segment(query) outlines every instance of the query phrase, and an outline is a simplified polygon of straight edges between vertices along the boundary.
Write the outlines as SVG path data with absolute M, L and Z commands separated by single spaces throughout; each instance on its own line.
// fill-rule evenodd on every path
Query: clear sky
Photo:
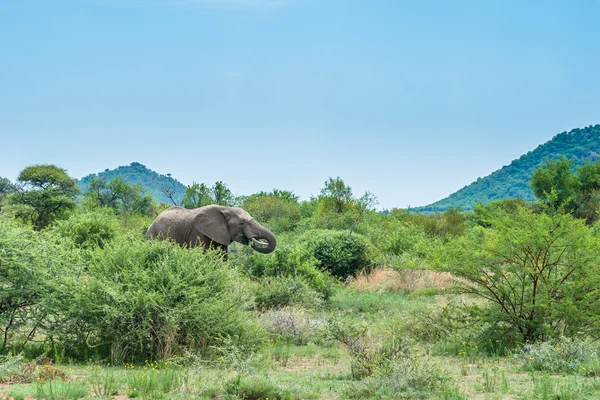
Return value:
M 76 178 L 137 161 L 162 174 L 170 173 L 183 183 L 224 181 L 236 195 L 277 188 L 291 190 L 305 199 L 319 192 L 328 178 L 340 176 L 358 196 L 368 190 L 378 197 L 381 208 L 427 205 L 490 173 L 565 130 L 600 122 L 600 0 L 106 0 L 0 0 L 0 175 L 13 180 L 28 164 L 55 163 Z

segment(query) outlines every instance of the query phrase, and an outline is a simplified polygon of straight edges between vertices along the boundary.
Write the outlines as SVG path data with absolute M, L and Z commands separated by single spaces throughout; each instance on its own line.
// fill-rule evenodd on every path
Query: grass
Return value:
M 600 399 L 600 359 L 588 361 L 585 368 L 560 374 L 529 368 L 521 353 L 503 357 L 485 354 L 469 342 L 463 342 L 461 351 L 451 355 L 431 350 L 442 339 L 423 336 L 414 326 L 420 315 L 429 315 L 448 300 L 440 296 L 407 294 L 403 291 L 381 291 L 376 284 L 371 290 L 348 288 L 340 290 L 333 298 L 329 309 L 284 309 L 275 314 L 262 313 L 262 321 L 270 321 L 270 340 L 261 350 L 238 365 L 206 363 L 197 359 L 180 359 L 182 366 L 152 362 L 137 366 L 127 365 L 120 367 L 92 365 L 84 366 L 62 365 L 55 366 L 65 374 L 65 380 L 53 379 L 0 385 L 0 399 L 74 399 L 78 398 L 111 399 L 118 395 L 122 398 L 157 399 L 267 399 L 310 399 L 385 398 L 392 399 L 413 398 L 457 400 L 468 399 Z M 341 321 L 339 327 L 344 335 L 344 344 L 327 333 L 323 326 L 331 326 L 332 321 Z M 370 363 L 368 375 L 353 375 L 353 366 L 361 356 Z M 411 336 L 407 343 L 412 352 L 398 351 L 389 338 Z M 288 334 L 301 328 L 303 336 Z M 330 321 L 317 326 L 316 321 Z M 351 341 L 357 335 L 360 342 Z M 355 344 L 354 353 L 348 349 Z

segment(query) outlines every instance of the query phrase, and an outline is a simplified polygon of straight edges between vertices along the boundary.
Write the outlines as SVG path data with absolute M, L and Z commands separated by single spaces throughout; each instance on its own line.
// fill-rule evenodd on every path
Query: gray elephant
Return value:
M 206 249 L 213 248 L 221 248 L 227 255 L 227 246 L 234 241 L 247 245 L 252 241 L 253 249 L 261 253 L 270 253 L 276 248 L 276 240 L 273 233 L 254 220 L 243 208 L 214 205 L 191 209 L 187 209 L 180 207 L 172 207 L 160 213 L 147 230 L 146 238 L 170 239 L 181 245 L 187 245 L 191 247 L 202 246 Z

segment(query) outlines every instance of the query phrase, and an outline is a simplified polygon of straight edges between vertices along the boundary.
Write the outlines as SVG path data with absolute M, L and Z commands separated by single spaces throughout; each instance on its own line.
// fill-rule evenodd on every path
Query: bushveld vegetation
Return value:
M 594 399 L 600 391 L 600 231 L 597 220 L 600 163 L 588 163 L 574 170 L 568 158 L 545 162 L 534 174 L 531 185 L 539 201 L 503 200 L 477 206 L 470 212 L 450 208 L 442 213 L 423 214 L 397 209 L 383 213 L 375 211 L 376 200 L 370 192 L 357 197 L 341 178 L 329 178 L 319 195 L 304 202 L 287 189 L 235 197 L 224 183 L 190 185 L 179 202 L 188 208 L 213 203 L 242 206 L 277 235 L 278 247 L 273 254 L 258 254 L 247 247 L 232 244 L 227 262 L 220 253 L 178 247 L 168 242 L 146 242 L 144 233 L 154 216 L 168 205 L 155 204 L 141 189 L 117 177 L 92 179 L 83 194 L 63 169 L 48 165 L 26 167 L 15 183 L 0 177 L 0 398 L 73 399 L 77 398 L 210 399 L 429 399 Z

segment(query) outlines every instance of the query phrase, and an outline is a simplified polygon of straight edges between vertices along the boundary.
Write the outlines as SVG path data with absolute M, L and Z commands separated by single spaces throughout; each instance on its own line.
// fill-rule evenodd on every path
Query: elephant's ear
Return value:
M 219 244 L 228 245 L 233 241 L 229 233 L 226 209 L 216 206 L 205 206 L 198 209 L 198 214 L 195 219 L 194 225 L 197 230 Z

